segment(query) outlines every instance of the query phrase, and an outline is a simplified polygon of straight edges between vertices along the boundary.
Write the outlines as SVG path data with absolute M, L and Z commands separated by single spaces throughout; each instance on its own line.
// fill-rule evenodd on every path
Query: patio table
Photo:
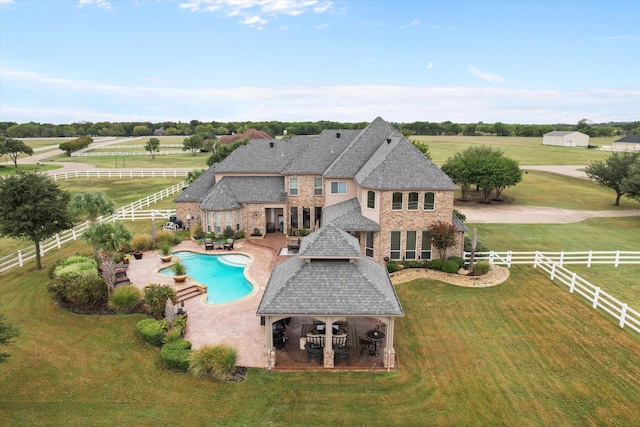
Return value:
M 374 350 L 372 354 L 370 355 L 379 356 L 380 354 L 378 351 L 378 346 L 380 342 L 386 338 L 386 334 L 384 332 L 376 330 L 371 330 L 366 333 L 366 335 L 374 344 Z

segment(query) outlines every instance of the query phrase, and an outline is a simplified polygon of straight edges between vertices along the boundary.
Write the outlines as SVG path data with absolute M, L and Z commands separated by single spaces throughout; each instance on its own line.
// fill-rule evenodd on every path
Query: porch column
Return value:
M 270 370 L 274 368 L 276 364 L 276 353 L 275 349 L 273 345 L 273 333 L 272 316 L 265 316 L 265 350 L 264 354 L 265 360 L 265 369 Z
M 387 326 L 386 335 L 386 343 L 384 351 L 383 360 L 383 366 L 390 370 L 395 368 L 395 350 L 393 346 L 394 340 L 394 317 L 388 317 L 386 321 Z
M 325 325 L 325 336 L 324 359 L 324 368 L 334 368 L 334 353 L 332 345 L 333 329 L 333 317 L 324 317 Z

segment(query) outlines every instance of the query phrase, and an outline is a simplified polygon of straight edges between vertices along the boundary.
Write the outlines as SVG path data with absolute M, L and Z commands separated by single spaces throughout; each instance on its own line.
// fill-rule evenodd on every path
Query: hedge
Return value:
M 189 366 L 189 360 L 191 352 L 191 344 L 189 341 L 182 339 L 177 339 L 179 340 L 172 341 L 164 345 L 161 350 L 161 357 L 166 368 L 170 370 L 182 372 L 188 372 Z

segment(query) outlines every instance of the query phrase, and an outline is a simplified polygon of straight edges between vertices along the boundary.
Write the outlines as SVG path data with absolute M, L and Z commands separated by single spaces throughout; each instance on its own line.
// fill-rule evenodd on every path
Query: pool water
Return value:
M 207 302 L 217 304 L 231 302 L 243 298 L 252 292 L 254 286 L 244 278 L 244 269 L 249 260 L 247 256 L 238 254 L 220 255 L 201 254 L 187 251 L 181 251 L 173 253 L 186 266 L 187 274 L 192 277 L 199 283 L 207 286 Z M 174 275 L 170 267 L 159 270 L 160 274 L 167 276 Z

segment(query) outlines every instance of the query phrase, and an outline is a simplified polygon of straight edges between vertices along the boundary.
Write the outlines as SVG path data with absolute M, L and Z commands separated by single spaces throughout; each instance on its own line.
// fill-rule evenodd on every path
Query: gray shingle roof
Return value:
M 320 175 L 330 166 L 349 144 L 360 132 L 359 130 L 325 130 L 321 134 L 314 138 L 309 140 L 307 147 L 301 155 L 293 159 L 289 165 L 281 171 L 285 174 L 316 174 Z M 340 137 L 336 137 L 339 133 Z
M 174 202 L 198 202 L 204 198 L 215 183 L 215 168 L 218 164 L 214 164 L 207 169 L 192 183 L 179 194 L 174 200 Z
M 434 190 L 455 190 L 457 187 L 446 174 L 434 164 L 418 149 L 398 132 L 394 132 L 386 139 L 391 141 L 383 143 L 367 161 L 355 176 L 356 183 L 362 187 L 383 190 L 409 190 L 413 189 Z
M 309 141 L 316 137 L 299 136 L 283 140 L 252 140 L 249 144 L 239 147 L 220 163 L 215 170 L 220 173 L 273 173 L 280 174 L 293 160 L 302 155 L 309 145 Z
M 346 260 L 306 259 L 298 255 L 275 266 L 272 273 L 257 311 L 257 315 L 298 315 L 391 316 L 402 316 L 403 312 L 395 290 L 392 285 L 385 266 L 360 255 L 353 263 Z M 327 234 L 318 236 L 318 240 L 325 238 L 332 240 L 335 236 Z M 313 236 L 313 233 L 304 238 L 303 242 Z M 321 229 L 314 233 L 319 233 Z
M 213 188 L 200 204 L 201 209 L 214 211 L 221 210 L 229 210 L 236 209 L 247 203 L 285 203 L 287 199 L 287 195 L 284 189 L 284 177 L 280 176 L 224 176 Z
M 353 177 L 373 154 L 383 142 L 386 143 L 386 138 L 396 131 L 389 124 L 379 117 L 359 133 L 359 134 L 331 165 L 325 172 L 324 176 L 330 178 L 338 178 Z
M 380 226 L 376 222 L 362 215 L 360 204 L 357 197 L 349 200 L 329 206 L 324 209 L 322 217 L 322 225 L 333 224 L 342 230 L 347 231 L 380 231 Z
M 353 259 L 361 256 L 358 240 L 355 237 L 342 231 L 336 225 L 330 224 L 319 229 L 302 240 L 301 246 L 298 255 L 303 258 L 342 258 Z
M 613 142 L 623 142 L 636 143 L 640 143 L 640 134 L 632 134 L 628 135 Z

